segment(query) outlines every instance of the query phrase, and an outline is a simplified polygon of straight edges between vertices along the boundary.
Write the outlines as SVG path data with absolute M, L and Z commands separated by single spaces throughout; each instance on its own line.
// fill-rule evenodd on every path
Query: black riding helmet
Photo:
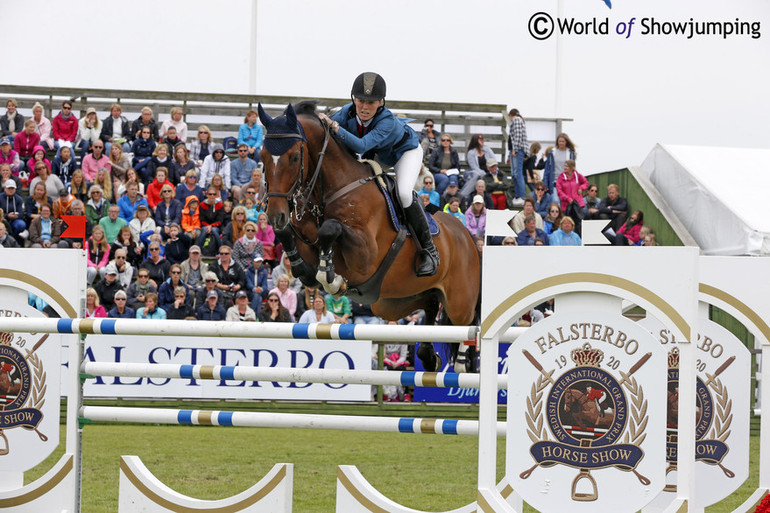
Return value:
M 384 100 L 386 93 L 386 84 L 384 80 L 379 74 L 372 72 L 364 72 L 355 78 L 351 91 L 351 97 L 367 101 L 375 101 Z

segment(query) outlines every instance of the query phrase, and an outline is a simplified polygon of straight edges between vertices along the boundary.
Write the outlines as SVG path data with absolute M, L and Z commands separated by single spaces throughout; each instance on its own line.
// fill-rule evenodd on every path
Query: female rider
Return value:
M 417 133 L 409 127 L 403 119 L 395 117 L 391 111 L 383 106 L 386 93 L 386 83 L 380 75 L 372 72 L 366 72 L 359 75 L 354 81 L 351 92 L 352 103 L 344 106 L 330 119 L 324 114 L 319 115 L 331 128 L 337 139 L 364 158 L 371 158 L 375 153 L 384 164 L 394 167 L 396 175 L 398 194 L 409 224 L 420 248 L 416 272 L 417 276 L 430 276 L 436 273 L 439 263 L 438 251 L 433 243 L 423 208 L 420 201 L 414 201 L 413 188 L 422 164 L 423 152 L 420 146 Z

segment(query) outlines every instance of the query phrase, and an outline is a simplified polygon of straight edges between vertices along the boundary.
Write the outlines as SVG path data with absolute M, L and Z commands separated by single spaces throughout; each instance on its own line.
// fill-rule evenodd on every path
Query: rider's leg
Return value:
M 396 178 L 399 198 L 405 211 L 407 221 L 411 228 L 416 241 L 421 249 L 418 254 L 418 259 L 416 272 L 418 276 L 430 276 L 436 273 L 439 263 L 439 256 L 432 239 L 423 208 L 420 202 L 414 201 L 414 185 L 421 169 L 423 152 L 419 145 L 417 148 L 407 151 L 395 165 Z

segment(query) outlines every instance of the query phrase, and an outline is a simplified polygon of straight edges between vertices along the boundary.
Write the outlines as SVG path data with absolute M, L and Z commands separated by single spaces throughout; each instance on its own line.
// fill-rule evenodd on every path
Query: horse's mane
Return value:
M 297 115 L 304 115 L 313 119 L 321 125 L 321 121 L 316 111 L 317 106 L 320 102 L 320 100 L 312 99 L 314 100 L 301 100 L 294 105 L 294 109 Z M 356 154 L 344 144 L 336 144 L 341 149 L 343 153 L 347 153 L 352 159 L 357 160 Z

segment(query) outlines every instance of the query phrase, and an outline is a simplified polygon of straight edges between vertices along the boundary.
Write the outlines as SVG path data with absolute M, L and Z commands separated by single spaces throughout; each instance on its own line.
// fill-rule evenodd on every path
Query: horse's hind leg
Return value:
M 324 222 L 318 231 L 318 238 L 320 246 L 319 259 L 319 266 L 316 275 L 317 282 L 320 282 L 328 293 L 335 294 L 339 291 L 343 281 L 342 276 L 336 275 L 334 268 L 333 259 L 332 244 L 342 235 L 343 229 L 342 224 L 338 221 L 334 219 L 329 219 Z
M 440 355 L 436 352 L 432 342 L 420 342 L 415 354 L 420 360 L 426 372 L 438 372 L 444 366 Z M 424 306 L 425 314 L 425 324 L 435 325 L 440 303 L 438 297 L 434 297 Z

